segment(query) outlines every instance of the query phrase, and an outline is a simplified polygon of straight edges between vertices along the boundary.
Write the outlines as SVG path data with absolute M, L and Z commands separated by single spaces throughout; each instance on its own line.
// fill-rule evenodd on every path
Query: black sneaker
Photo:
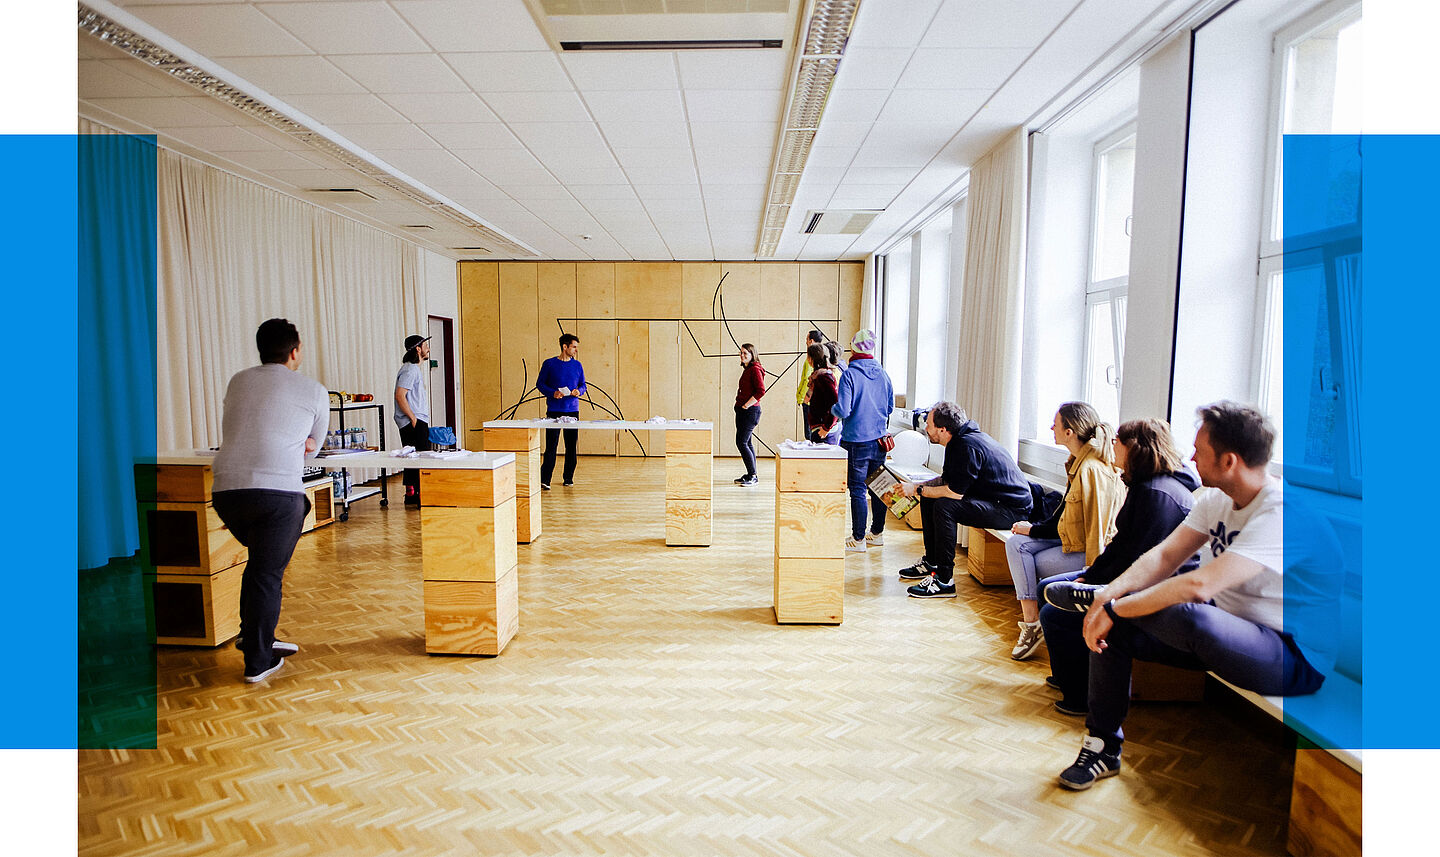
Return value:
M 547 482 L 541 482 L 541 488 L 546 491 L 551 490 L 551 485 Z
M 299 645 L 290 642 L 278 640 L 273 640 L 271 652 L 281 657 L 297 654 L 299 650 Z M 235 649 L 243 649 L 243 637 L 237 637 L 235 641 Z
M 275 663 L 267 669 L 257 674 L 246 673 L 243 680 L 247 683 L 257 683 L 266 679 L 279 670 L 285 664 L 285 658 L 277 658 Z
M 934 569 L 922 558 L 910 567 L 902 568 L 898 573 L 900 580 L 923 580 L 934 575 Z
M 563 485 L 567 487 L 571 487 L 575 484 L 573 480 L 567 480 L 563 482 Z
M 758 484 L 758 475 L 752 474 L 739 480 L 738 484 L 745 486 L 753 486 Z
M 1070 790 L 1085 790 L 1091 787 L 1096 780 L 1118 774 L 1121 767 L 1119 751 L 1111 754 L 1105 752 L 1105 743 L 1103 739 L 1095 736 L 1088 736 L 1083 741 L 1082 748 L 1075 762 L 1058 776 L 1059 785 Z
M 1051 584 L 1043 589 L 1046 602 L 1057 608 L 1072 612 L 1088 612 L 1095 599 L 1095 593 L 1104 587 L 1097 585 L 1068 581 Z
M 1047 675 L 1044 681 L 1045 685 L 1056 690 L 1062 690 L 1059 680 L 1053 675 Z
M 906 589 L 910 598 L 956 598 L 956 588 L 953 582 L 947 584 L 939 582 L 937 578 L 932 576 L 921 583 Z
M 1073 703 L 1063 699 L 1053 703 L 1054 709 L 1058 712 L 1070 716 L 1084 717 L 1088 715 L 1088 709 L 1085 704 Z

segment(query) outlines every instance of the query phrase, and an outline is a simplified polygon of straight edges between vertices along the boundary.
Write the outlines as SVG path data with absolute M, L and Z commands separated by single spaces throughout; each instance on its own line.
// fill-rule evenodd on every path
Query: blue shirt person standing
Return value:
M 885 451 L 878 442 L 887 432 L 888 418 L 894 407 L 893 384 L 879 361 L 874 359 L 877 338 L 872 330 L 862 329 L 854 335 L 851 345 L 851 359 L 838 384 L 837 402 L 831 410 L 843 423 L 840 445 L 848 452 L 847 486 L 851 497 L 852 536 L 846 539 L 846 550 L 863 553 L 868 545 L 882 545 L 886 508 L 878 497 L 872 497 L 873 512 L 870 535 L 866 536 L 866 500 L 868 478 L 884 463 Z
M 537 376 L 535 387 L 547 400 L 547 418 L 567 416 L 578 418 L 579 400 L 587 391 L 583 367 L 578 359 L 579 337 L 566 332 L 559 339 L 560 354 L 544 361 Z M 544 490 L 550 490 L 558 443 L 561 433 L 560 429 L 546 429 L 546 444 L 541 467 L 541 485 Z M 564 429 L 565 447 L 564 485 L 573 486 L 577 461 L 578 429 Z

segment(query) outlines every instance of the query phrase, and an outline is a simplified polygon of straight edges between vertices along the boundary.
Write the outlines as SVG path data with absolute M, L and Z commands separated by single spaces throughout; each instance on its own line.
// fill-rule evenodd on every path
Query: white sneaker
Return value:
M 1019 660 L 1025 660 L 1033 656 L 1043 639 L 1043 631 L 1039 622 L 1029 623 L 1022 621 L 1017 623 L 1020 629 L 1020 634 L 1011 654 L 1012 659 Z
M 846 551 L 851 552 L 866 552 L 867 549 L 865 540 L 857 540 L 852 537 L 847 537 L 845 544 Z
M 883 533 L 879 534 L 871 533 L 865 539 L 866 544 L 870 546 L 884 546 L 884 540 Z

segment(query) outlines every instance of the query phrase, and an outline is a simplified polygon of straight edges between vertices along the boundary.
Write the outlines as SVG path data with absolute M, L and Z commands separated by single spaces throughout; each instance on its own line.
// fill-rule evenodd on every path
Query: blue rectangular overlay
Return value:
M 70 616 L 77 645 L 70 726 L 62 746 L 85 748 L 153 748 L 156 744 L 156 669 L 147 593 L 148 581 L 137 555 L 139 539 L 134 467 L 136 460 L 156 455 L 157 152 L 154 138 L 104 134 L 69 138 L 70 159 L 66 166 L 76 178 L 76 234 L 71 249 L 77 262 L 78 332 L 77 424 L 82 430 L 76 444 L 78 465 L 77 568 L 71 603 L 79 606 Z
M 75 448 L 76 367 L 68 356 L 76 318 L 75 273 L 75 138 L 71 136 L 0 136 L 0 156 L 11 165 L 7 205 L 0 206 L 0 232 L 6 243 L 6 310 L 13 343 L 27 342 L 15 356 L 35 374 L 34 395 L 8 420 L 16 450 L 23 435 L 31 451 L 54 450 L 54 455 L 22 455 L 8 466 L 16 488 L 0 523 L 6 549 L 5 592 L 10 604 L 5 631 L 12 648 L 36 641 L 40 647 L 22 654 L 18 647 L 9 660 L 4 705 L 0 705 L 0 747 L 11 749 L 54 749 L 75 747 L 75 576 L 69 565 L 74 552 L 76 521 L 64 508 L 67 489 L 75 484 L 76 468 L 69 451 Z M 38 432 L 21 434 L 20 424 L 27 423 Z

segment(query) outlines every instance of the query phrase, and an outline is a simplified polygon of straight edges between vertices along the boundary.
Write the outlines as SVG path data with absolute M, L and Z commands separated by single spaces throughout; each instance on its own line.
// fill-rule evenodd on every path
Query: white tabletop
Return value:
M 560 422 L 550 419 L 532 419 L 528 420 L 497 420 L 483 422 L 483 428 L 544 428 L 625 430 L 640 431 L 713 430 L 712 422 L 674 420 L 658 423 L 629 420 L 582 420 L 571 422 Z
M 817 447 L 798 449 L 786 447 L 782 444 L 776 447 L 778 457 L 785 459 L 832 459 L 843 460 L 847 459 L 848 455 L 845 449 L 837 445 L 824 445 Z
M 420 456 L 408 457 L 397 457 L 389 452 L 365 452 L 307 460 L 307 465 L 323 467 L 327 469 L 357 468 L 386 469 L 390 470 L 407 469 L 434 470 L 438 469 L 493 470 L 515 462 L 514 452 L 469 452 L 465 455 L 452 458 L 436 458 Z
M 372 451 L 305 460 L 306 466 L 317 466 L 332 470 L 365 468 L 395 470 L 404 469 L 460 469 L 483 470 L 496 469 L 514 461 L 514 454 L 510 452 L 472 452 L 462 457 L 443 459 L 425 457 L 399 458 L 387 452 Z M 212 465 L 216 452 L 208 449 L 168 450 L 157 455 L 152 463 L 167 465 Z

